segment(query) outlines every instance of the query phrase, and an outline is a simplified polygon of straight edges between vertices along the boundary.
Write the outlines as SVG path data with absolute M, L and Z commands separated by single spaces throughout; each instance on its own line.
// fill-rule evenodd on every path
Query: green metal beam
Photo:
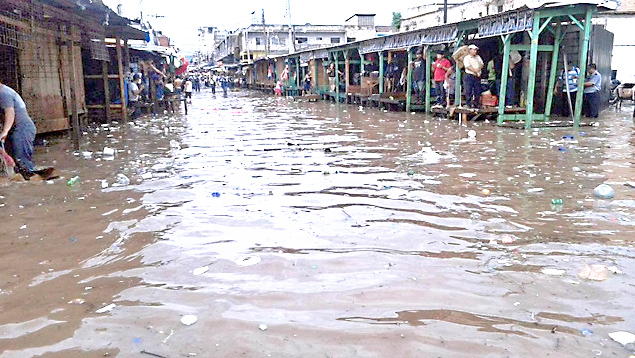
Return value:
M 461 78 L 462 78 L 461 74 L 461 70 L 457 61 L 455 68 L 456 73 L 455 76 L 455 106 L 461 106 L 461 99 L 462 85 Z M 460 31 L 455 42 L 455 49 L 461 46 L 466 31 Z
M 526 112 L 525 129 L 531 129 L 534 113 L 534 100 L 535 88 L 537 65 L 537 60 L 539 36 L 540 35 L 539 31 L 540 17 L 535 15 L 534 16 L 534 22 L 532 30 L 533 34 L 531 41 L 530 60 L 528 79 L 528 84 L 526 102 Z
M 538 16 L 541 18 L 545 18 L 551 16 L 555 16 L 580 15 L 585 14 L 585 7 L 578 4 L 576 5 L 570 5 L 566 7 L 553 8 L 536 11 L 534 13 L 534 18 Z
M 338 52 L 335 52 L 335 74 L 336 74 L 335 79 L 335 83 L 336 89 L 335 87 L 336 98 L 336 102 L 339 103 L 339 76 L 339 56 Z
M 497 124 L 501 124 L 505 121 L 525 121 L 526 123 L 526 114 L 518 113 L 520 114 L 506 114 L 500 115 L 498 116 L 503 118 L 503 120 L 502 121 L 498 121 Z M 542 114 L 534 114 L 533 118 L 534 122 L 537 121 L 544 121 L 546 120 L 546 116 Z M 526 125 L 525 128 L 527 128 Z
M 412 99 L 411 96 L 412 96 L 412 92 L 413 68 L 413 60 L 412 49 L 407 50 L 407 78 L 406 101 L 406 112 L 410 112 L 410 107 Z
M 524 51 L 530 51 L 532 47 L 531 45 L 523 44 L 513 44 L 515 45 L 511 45 L 511 50 Z M 537 51 L 542 52 L 549 52 L 553 51 L 554 46 L 552 45 L 538 45 L 537 47 Z
M 572 21 L 575 25 L 577 25 L 580 30 L 584 31 L 585 27 L 578 19 L 571 15 L 568 15 L 568 16 Z
M 503 60 L 501 72 L 501 79 L 499 103 L 497 122 L 500 125 L 504 120 L 504 114 L 506 103 L 507 87 L 507 83 L 509 79 L 509 68 L 511 45 L 511 34 L 501 36 L 502 38 L 504 47 L 503 52 Z
M 574 127 L 579 127 L 582 109 L 584 84 L 587 71 L 587 66 L 589 43 L 592 27 L 592 19 L 595 8 L 588 5 L 586 5 L 586 9 L 584 35 L 581 39 L 581 47 L 579 60 L 580 68 L 580 75 L 578 79 L 578 90 L 576 94 L 576 105 L 574 119 Z
M 546 20 L 541 26 L 538 33 L 541 34 L 544 30 L 550 23 L 553 18 L 553 16 L 549 16 Z
M 384 58 L 383 51 L 379 51 L 378 53 L 379 57 L 379 93 L 382 94 L 384 89 Z
M 555 41 L 554 45 L 554 49 L 552 53 L 551 65 L 549 79 L 548 90 L 546 100 L 545 109 L 544 113 L 547 118 L 551 118 L 551 113 L 553 101 L 554 91 L 556 85 L 559 51 L 561 43 L 561 39 L 560 35 L 561 29 L 561 25 L 559 21 L 555 30 L 554 37 Z
M 425 46 L 425 80 L 425 109 L 426 113 L 431 113 L 431 95 L 430 91 L 432 82 L 431 69 L 432 64 L 431 48 L 430 46 Z M 423 67 L 424 63 L 421 64 Z

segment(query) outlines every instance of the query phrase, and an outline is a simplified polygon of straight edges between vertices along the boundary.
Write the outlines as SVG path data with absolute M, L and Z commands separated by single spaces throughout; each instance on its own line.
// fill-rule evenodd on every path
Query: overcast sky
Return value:
M 122 5 L 123 16 L 133 19 L 138 17 L 142 10 L 145 21 L 150 21 L 154 28 L 160 30 L 173 41 L 176 46 L 188 52 L 197 49 L 197 31 L 199 27 L 215 26 L 221 29 L 233 30 L 248 26 L 252 21 L 251 11 L 255 13 L 260 24 L 263 7 L 267 24 L 289 24 L 286 15 L 287 0 L 241 0 L 237 1 L 205 0 L 103 0 L 104 4 L 116 11 L 118 3 Z M 369 0 L 365 1 L 333 0 L 304 1 L 290 0 L 292 24 L 341 25 L 349 17 L 357 13 L 376 13 L 375 25 L 391 25 L 392 12 L 404 12 L 407 8 L 425 3 L 430 0 Z M 160 18 L 154 15 L 165 16 Z

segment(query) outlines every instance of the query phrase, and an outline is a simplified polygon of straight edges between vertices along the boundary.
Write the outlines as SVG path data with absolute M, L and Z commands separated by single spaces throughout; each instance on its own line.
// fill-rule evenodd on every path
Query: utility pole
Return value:
M 295 52 L 295 45 L 293 39 L 293 31 L 291 19 L 290 0 L 287 0 L 287 15 L 289 23 L 289 54 L 291 54 Z
M 443 23 L 446 24 L 447 22 L 447 4 L 448 6 L 447 0 L 444 0 L 443 5 Z
M 269 42 L 268 35 L 266 29 L 265 18 L 264 9 L 262 9 L 262 19 L 263 33 L 265 44 L 264 42 L 265 50 L 265 57 L 268 58 L 269 54 L 269 50 L 268 45 L 269 47 Z

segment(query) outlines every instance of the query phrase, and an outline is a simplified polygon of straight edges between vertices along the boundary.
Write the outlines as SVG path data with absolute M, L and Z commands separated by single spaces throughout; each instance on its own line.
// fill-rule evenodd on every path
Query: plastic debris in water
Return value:
M 563 204 L 563 200 L 558 198 L 551 200 L 551 204 L 556 205 L 561 205 Z
M 197 322 L 198 318 L 196 316 L 192 315 L 186 315 L 181 318 L 181 323 L 188 326 L 193 324 Z
M 75 176 L 73 177 L 67 181 L 67 185 L 70 186 L 71 186 L 77 183 L 78 181 L 79 183 L 80 178 L 79 176 Z
M 614 189 L 609 185 L 605 184 L 601 184 L 595 188 L 594 191 L 594 195 L 599 198 L 606 199 L 611 199 L 615 196 Z
M 236 264 L 241 267 L 245 267 L 254 265 L 258 264 L 261 260 L 261 258 L 257 256 L 245 256 L 247 257 L 242 257 L 235 260 Z
M 589 329 L 585 328 L 584 329 L 580 329 L 580 333 L 583 335 L 588 336 L 593 334 L 593 331 Z
M 72 304 L 79 305 L 83 304 L 85 301 L 85 300 L 81 298 L 78 298 L 74 299 L 68 302 L 68 304 Z
M 108 312 L 114 309 L 117 306 L 113 303 L 110 304 L 99 309 L 94 312 L 99 314 Z
M 214 192 L 210 195 L 213 197 L 220 197 L 221 194 L 218 192 Z
M 130 184 L 130 182 L 129 178 L 125 175 L 120 173 L 121 174 L 117 174 L 117 183 L 123 186 L 126 186 Z
M 566 271 L 562 269 L 543 268 L 541 271 L 543 274 L 557 276 L 561 276 L 566 274 Z
M 505 244 L 509 244 L 514 243 L 517 239 L 514 235 L 508 234 L 504 234 L 499 237 L 501 243 Z
M 632 344 L 630 343 L 635 343 L 635 335 L 629 332 L 621 331 L 617 331 L 619 332 L 615 332 L 609 333 L 609 337 L 615 341 L 623 345 Z
M 473 138 L 477 137 L 476 136 L 476 131 L 474 130 L 469 130 L 468 133 L 468 137 Z
M 415 174 L 415 171 L 413 170 L 409 170 L 407 174 L 411 176 Z
M 601 281 L 605 280 L 608 276 L 609 271 L 605 265 L 597 264 L 588 266 L 588 264 L 579 271 L 578 276 L 583 279 L 593 280 L 597 281 Z
M 260 330 L 263 331 L 267 330 L 268 326 L 267 328 L 267 325 L 263 324 L 260 324 L 259 327 Z
M 489 196 L 491 193 L 490 189 L 482 189 L 482 192 L 481 190 L 482 195 Z
M 106 156 L 114 156 L 115 154 L 115 150 L 111 148 L 107 147 L 104 147 L 103 151 L 103 155 Z
M 202 266 L 204 267 L 200 267 L 193 270 L 193 275 L 201 275 L 205 273 L 209 270 L 209 266 Z

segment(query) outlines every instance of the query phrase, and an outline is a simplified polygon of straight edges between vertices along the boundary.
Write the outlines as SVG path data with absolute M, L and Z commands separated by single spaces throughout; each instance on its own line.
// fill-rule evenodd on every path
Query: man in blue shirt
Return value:
M 580 74 L 580 69 L 571 62 L 569 62 L 567 71 L 565 76 L 564 70 L 559 79 L 562 85 L 561 93 L 562 105 L 562 113 L 561 113 L 563 117 L 569 117 L 571 114 L 569 110 L 569 99 L 566 98 L 569 93 L 570 97 L 572 110 L 575 111 L 576 98 L 578 89 L 577 84 L 578 78 Z M 567 85 L 569 90 L 567 93 Z
M 31 160 L 33 153 L 33 146 L 36 133 L 36 127 L 27 112 L 26 105 L 22 98 L 16 91 L 0 82 L 0 107 L 4 115 L 4 119 L 0 136 L 0 141 L 9 140 L 8 151 L 16 161 L 17 169 L 26 179 L 30 178 L 34 173 L 35 167 Z
M 591 64 L 588 69 L 588 74 L 585 81 L 584 86 L 584 91 L 583 112 L 586 117 L 598 118 L 599 112 L 600 100 L 601 80 L 601 74 L 597 71 L 596 64 Z

